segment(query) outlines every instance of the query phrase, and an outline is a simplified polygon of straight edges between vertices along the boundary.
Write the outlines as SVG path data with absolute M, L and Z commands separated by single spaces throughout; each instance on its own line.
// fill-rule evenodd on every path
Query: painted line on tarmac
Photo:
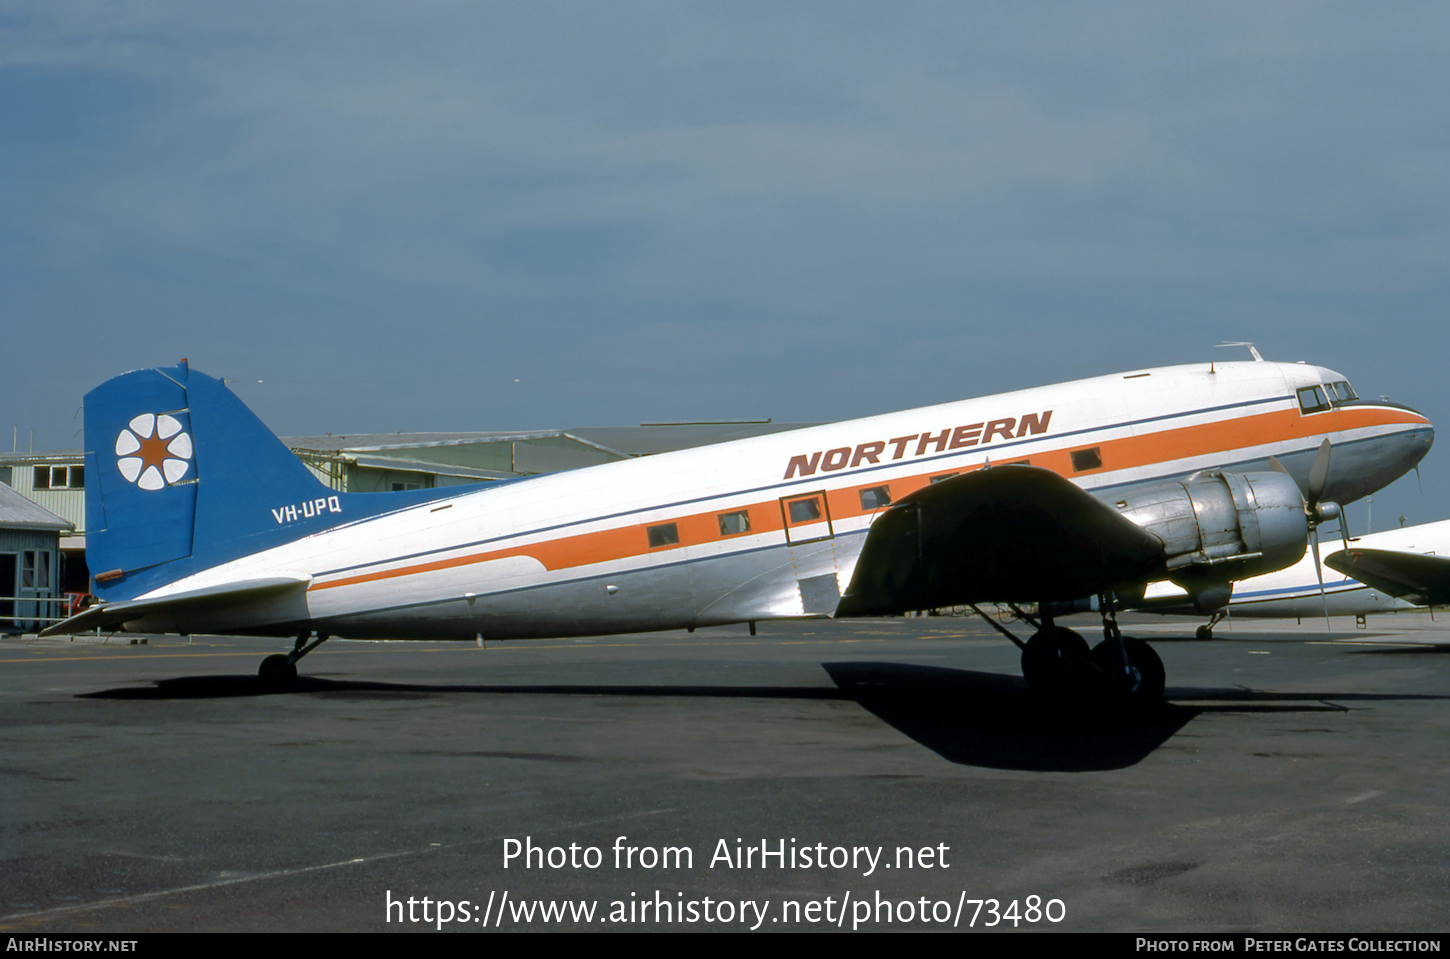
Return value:
M 352 866 L 362 866 L 384 861 L 473 846 L 510 837 L 503 834 L 462 843 L 433 844 L 421 849 L 403 850 L 311 866 L 299 867 L 225 879 L 93 902 L 0 916 L 0 923 L 55 917 L 132 905 L 195 892 L 201 892 L 243 884 L 285 878 Z M 677 811 L 675 807 L 671 807 L 560 825 L 556 830 L 568 830 L 664 814 Z

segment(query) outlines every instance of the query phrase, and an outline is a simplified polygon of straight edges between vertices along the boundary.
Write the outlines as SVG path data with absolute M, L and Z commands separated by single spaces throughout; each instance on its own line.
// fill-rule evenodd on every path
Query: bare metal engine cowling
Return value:
M 1184 481 L 1163 483 L 1132 492 L 1111 501 L 1120 513 L 1164 542 L 1167 577 L 1185 589 L 1202 613 L 1225 606 L 1232 592 L 1232 582 L 1291 566 L 1303 557 L 1308 541 L 1308 526 L 1303 497 L 1291 476 L 1277 472 L 1233 473 L 1214 471 L 1195 474 Z

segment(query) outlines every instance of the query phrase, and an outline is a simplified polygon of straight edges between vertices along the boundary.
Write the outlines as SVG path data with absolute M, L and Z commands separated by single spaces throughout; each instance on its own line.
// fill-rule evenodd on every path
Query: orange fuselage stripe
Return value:
M 1093 443 L 1089 442 L 1029 454 L 1030 463 L 1070 477 L 1100 474 L 1334 432 L 1384 425 L 1428 424 L 1428 420 L 1406 411 L 1339 409 L 1305 417 L 1293 408 Z M 414 564 L 404 567 L 348 576 L 311 585 L 310 590 L 322 590 L 442 570 L 518 556 L 533 557 L 549 571 L 588 566 L 653 553 L 667 553 L 687 546 L 713 544 L 733 537 L 720 533 L 717 516 L 724 512 L 748 511 L 750 530 L 735 537 L 782 530 L 785 524 L 779 500 L 769 500 L 723 510 L 686 515 L 663 521 L 677 524 L 679 543 L 649 548 L 646 527 L 662 523 L 637 524 L 563 537 L 549 541 Z M 828 513 L 834 521 L 877 511 L 861 509 L 860 491 L 888 485 L 893 502 L 929 484 L 930 476 L 981 469 L 981 465 L 939 466 L 916 476 L 827 490 Z M 1072 470 L 1070 452 L 1094 446 L 1100 450 L 1102 467 L 1080 472 Z M 792 500 L 808 494 L 796 494 L 785 497 Z

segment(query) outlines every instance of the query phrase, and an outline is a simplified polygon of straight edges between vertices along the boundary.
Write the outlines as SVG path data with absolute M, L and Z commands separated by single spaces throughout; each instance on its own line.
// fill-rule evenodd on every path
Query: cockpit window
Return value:
M 1337 405 L 1358 400 L 1357 396 L 1347 381 L 1338 381 L 1327 386 L 1331 402 Z
M 1326 399 L 1323 390 L 1317 386 L 1298 389 L 1297 394 L 1302 412 L 1308 414 L 1330 409 L 1330 405 Z

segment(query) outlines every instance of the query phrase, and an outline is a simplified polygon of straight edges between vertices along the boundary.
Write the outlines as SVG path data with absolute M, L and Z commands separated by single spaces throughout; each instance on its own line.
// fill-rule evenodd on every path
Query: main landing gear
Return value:
M 1099 697 L 1134 710 L 1148 709 L 1161 703 L 1165 685 L 1165 671 L 1161 660 L 1151 646 L 1139 639 L 1122 636 L 1111 604 L 1105 596 L 1101 602 L 1104 640 L 1092 648 L 1078 632 L 1055 625 L 1050 615 L 1042 615 L 1039 622 L 1014 606 L 1010 607 L 1019 618 L 1035 628 L 1035 634 L 1025 643 L 974 606 L 975 611 L 1022 649 L 1022 668 L 1024 677 L 1034 690 L 1053 697 Z
M 328 639 L 329 634 L 317 633 L 317 639 L 309 644 L 307 641 L 314 635 L 310 632 L 301 632 L 296 639 L 293 650 L 288 654 L 276 654 L 266 657 L 259 666 L 258 675 L 263 687 L 270 691 L 280 691 L 294 688 L 298 677 L 296 662 Z

